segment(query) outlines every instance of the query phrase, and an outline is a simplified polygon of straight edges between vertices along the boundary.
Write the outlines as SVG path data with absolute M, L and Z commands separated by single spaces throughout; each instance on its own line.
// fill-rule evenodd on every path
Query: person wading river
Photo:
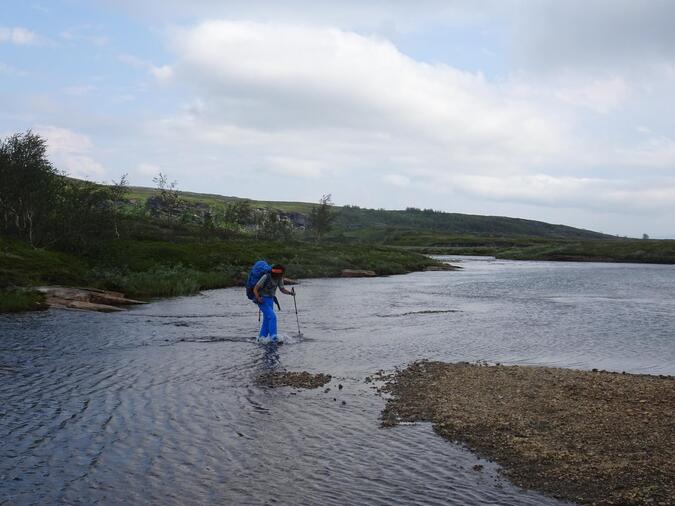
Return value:
M 287 295 L 295 295 L 294 288 L 290 291 L 285 288 L 283 282 L 283 277 L 285 270 L 285 266 L 278 264 L 274 264 L 270 271 L 263 275 L 257 282 L 252 289 L 255 300 L 263 314 L 263 319 L 259 334 L 259 339 L 268 339 L 273 342 L 278 341 L 277 330 L 277 319 L 274 311 L 275 295 L 277 288 L 283 293 Z

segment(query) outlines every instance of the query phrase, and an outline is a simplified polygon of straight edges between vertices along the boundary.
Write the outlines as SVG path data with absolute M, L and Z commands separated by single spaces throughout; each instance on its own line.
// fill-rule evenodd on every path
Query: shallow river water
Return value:
M 296 288 L 303 338 L 298 338 L 292 299 L 281 295 L 280 329 L 289 339 L 279 348 L 256 344 L 257 313 L 240 288 L 210 291 L 198 296 L 164 300 L 117 314 L 56 311 L 0 318 L 0 504 L 466 504 L 533 505 L 562 503 L 530 491 L 523 491 L 498 476 L 496 466 L 435 435 L 427 423 L 380 429 L 378 418 L 385 402 L 364 379 L 380 369 L 391 370 L 417 359 L 500 362 L 675 375 L 675 270 L 674 266 L 516 262 L 461 258 L 462 271 L 421 273 L 373 279 L 317 279 L 304 281 Z M 331 391 L 259 388 L 253 382 L 260 372 L 282 368 L 332 374 Z

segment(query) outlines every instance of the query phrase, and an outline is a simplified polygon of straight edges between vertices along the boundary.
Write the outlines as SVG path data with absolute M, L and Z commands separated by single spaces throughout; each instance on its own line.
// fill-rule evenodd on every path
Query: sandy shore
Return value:
M 463 363 L 417 362 L 395 375 L 382 389 L 392 395 L 382 415 L 383 425 L 390 426 L 402 421 L 431 421 L 437 433 L 450 440 L 463 443 L 473 450 L 501 464 L 504 474 L 517 485 L 583 504 L 613 505 L 675 505 L 675 377 L 641 375 L 536 367 L 479 366 Z

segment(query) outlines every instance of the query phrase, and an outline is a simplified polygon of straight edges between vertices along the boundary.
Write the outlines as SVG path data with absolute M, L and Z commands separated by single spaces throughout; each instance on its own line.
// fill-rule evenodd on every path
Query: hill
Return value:
M 403 210 L 366 209 L 355 206 L 334 206 L 335 219 L 332 237 L 362 242 L 391 242 L 388 238 L 393 234 L 398 235 L 411 233 L 410 237 L 419 237 L 423 233 L 493 237 L 518 237 L 585 240 L 599 239 L 612 240 L 614 236 L 568 226 L 518 218 L 451 213 L 426 209 L 409 208 Z M 248 201 L 253 208 L 270 209 L 282 213 L 297 213 L 306 217 L 316 204 L 301 202 L 273 201 L 259 201 L 230 196 L 179 191 L 177 196 L 194 205 L 220 206 L 239 201 Z M 130 187 L 129 199 L 142 205 L 156 193 L 155 189 L 144 187 Z M 428 246 L 426 241 L 415 245 Z

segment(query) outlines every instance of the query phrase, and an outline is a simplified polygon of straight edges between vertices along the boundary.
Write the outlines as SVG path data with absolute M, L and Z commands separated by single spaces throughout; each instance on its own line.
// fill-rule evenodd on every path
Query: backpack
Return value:
M 246 286 L 246 294 L 248 299 L 255 302 L 256 299 L 254 294 L 253 289 L 257 282 L 266 274 L 271 272 L 272 268 L 267 262 L 263 260 L 259 260 L 254 264 L 250 270 L 245 286 Z

